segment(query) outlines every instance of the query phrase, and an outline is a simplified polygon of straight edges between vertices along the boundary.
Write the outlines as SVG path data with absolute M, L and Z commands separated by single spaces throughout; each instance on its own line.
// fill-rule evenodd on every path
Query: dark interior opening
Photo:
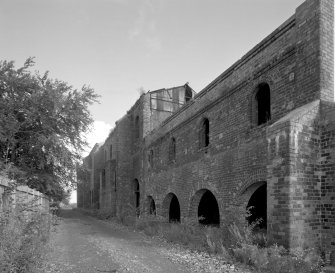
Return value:
M 170 204 L 169 213 L 169 222 L 180 222 L 180 207 L 179 202 L 176 196 L 174 195 L 171 200 Z
M 139 209 L 140 205 L 140 192 L 139 183 L 137 179 L 135 179 L 135 204 L 136 210 L 136 214 L 138 217 L 140 213 Z
M 149 214 L 152 215 L 156 215 L 156 208 L 155 203 L 153 199 L 154 198 L 150 198 L 149 210 Z
M 176 154 L 176 142 L 175 138 L 172 138 L 170 143 L 169 156 L 170 161 L 171 161 L 175 160 Z
M 219 226 L 220 224 L 220 218 L 219 209 L 217 201 L 215 197 L 210 191 L 206 191 L 203 195 L 201 199 L 199 204 L 198 211 L 199 223 L 205 225 L 212 225 Z
M 249 224 L 256 222 L 257 220 L 262 219 L 261 222 L 256 225 L 257 228 L 266 230 L 267 226 L 267 187 L 265 183 L 264 185 L 260 186 L 252 195 L 248 203 L 247 208 L 251 207 L 250 210 L 251 215 L 247 218 Z
M 207 147 L 209 144 L 209 121 L 206 117 L 206 119 L 204 119 L 202 126 L 202 131 L 201 129 L 202 137 L 202 145 L 203 147 Z
M 257 124 L 260 125 L 267 122 L 267 121 L 271 119 L 271 112 L 270 93 L 270 88 L 268 84 L 264 83 L 258 86 L 258 90 L 255 97 L 257 102 Z

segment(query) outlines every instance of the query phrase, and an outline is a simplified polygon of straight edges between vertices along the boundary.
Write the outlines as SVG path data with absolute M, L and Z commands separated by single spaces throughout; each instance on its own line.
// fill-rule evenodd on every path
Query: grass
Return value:
M 156 217 L 143 217 L 136 220 L 136 226 L 137 229 L 142 231 L 149 236 L 159 236 L 170 242 L 181 244 L 189 248 L 223 256 L 227 261 L 232 263 L 237 262 L 250 266 L 255 272 L 264 273 L 313 273 L 322 272 L 321 268 L 323 262 L 318 252 L 313 249 L 305 249 L 301 247 L 289 250 L 285 249 L 284 247 L 269 243 L 264 232 L 257 230 L 257 222 L 250 225 L 246 223 L 242 224 L 238 224 L 231 222 L 220 227 L 203 226 L 196 223 L 167 223 Z

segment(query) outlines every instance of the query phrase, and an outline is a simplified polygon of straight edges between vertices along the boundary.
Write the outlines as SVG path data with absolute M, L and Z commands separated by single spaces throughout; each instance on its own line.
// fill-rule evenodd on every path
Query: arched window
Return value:
M 209 120 L 206 118 L 204 118 L 200 126 L 200 133 L 199 138 L 200 148 L 203 148 L 208 146 L 209 144 Z
M 139 121 L 139 116 L 136 116 L 135 121 L 135 138 L 139 138 L 140 133 L 140 129 L 139 126 L 140 128 Z
M 110 160 L 112 160 L 112 152 L 113 150 L 112 145 L 110 145 Z
M 170 141 L 169 148 L 169 160 L 170 162 L 175 160 L 176 156 L 176 141 L 174 137 L 172 137 Z
M 260 125 L 265 123 L 271 119 L 271 105 L 270 92 L 270 88 L 268 84 L 266 83 L 262 83 L 257 86 L 254 98 L 253 115 L 254 124 L 256 125 Z

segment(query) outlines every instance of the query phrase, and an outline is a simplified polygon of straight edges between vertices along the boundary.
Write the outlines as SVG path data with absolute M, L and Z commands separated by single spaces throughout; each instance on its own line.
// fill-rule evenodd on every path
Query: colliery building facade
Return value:
M 204 224 L 219 224 L 229 220 L 230 215 L 234 214 L 241 218 L 245 217 L 246 208 L 252 206 L 249 222 L 262 217 L 260 228 L 266 229 L 269 238 L 288 247 L 299 245 L 321 246 L 330 252 L 335 253 L 335 130 L 333 20 L 333 0 L 307 0 L 297 8 L 294 15 L 197 94 L 188 85 L 149 92 L 142 95 L 124 117 L 119 120 L 104 143 L 95 146 L 84 162 L 88 173 L 78 186 L 78 207 L 107 209 L 117 216 L 128 214 L 133 215 L 156 214 L 170 221 L 194 220 Z

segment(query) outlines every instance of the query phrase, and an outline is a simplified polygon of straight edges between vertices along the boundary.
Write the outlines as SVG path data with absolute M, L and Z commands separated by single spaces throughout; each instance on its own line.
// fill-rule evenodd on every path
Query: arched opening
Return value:
M 174 137 L 172 137 L 170 141 L 169 150 L 169 161 L 174 161 L 176 157 L 176 141 Z
M 198 219 L 200 224 L 207 225 L 214 225 L 219 226 L 220 224 L 220 218 L 219 207 L 216 199 L 212 192 L 208 190 L 206 190 L 203 194 L 200 200 L 198 208 Z
M 151 215 L 156 215 L 156 209 L 155 202 L 152 196 L 148 196 L 148 214 Z
M 209 144 L 209 120 L 206 118 L 204 118 L 201 124 L 200 129 L 200 134 L 199 138 L 200 148 L 203 148 L 208 146 Z
M 169 210 L 169 222 L 180 222 L 180 207 L 179 202 L 176 196 L 174 194 L 173 196 L 170 203 Z
M 134 181 L 134 187 L 135 203 L 136 215 L 139 216 L 140 212 L 140 189 L 139 182 L 136 178 Z
M 255 111 L 254 115 L 256 120 L 255 124 L 260 125 L 266 123 L 267 121 L 271 119 L 271 105 L 270 92 L 270 88 L 268 84 L 266 83 L 262 83 L 257 86 L 255 97 Z
M 267 184 L 263 184 L 257 188 L 251 196 L 247 205 L 247 209 L 249 209 L 250 215 L 247 219 L 249 223 L 249 224 L 256 223 L 256 228 L 264 230 L 268 229 L 267 228 Z

